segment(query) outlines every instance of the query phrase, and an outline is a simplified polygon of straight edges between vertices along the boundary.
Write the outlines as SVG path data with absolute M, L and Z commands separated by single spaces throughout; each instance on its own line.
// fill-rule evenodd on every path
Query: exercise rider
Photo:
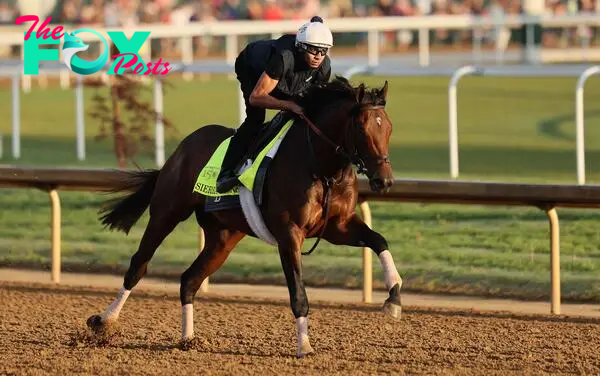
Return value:
M 252 42 L 240 53 L 235 62 L 235 71 L 243 93 L 246 107 L 246 118 L 231 139 L 217 181 L 217 191 L 223 194 L 239 184 L 235 169 L 263 126 L 267 109 L 286 111 L 300 115 L 303 109 L 291 101 L 291 97 L 305 90 L 311 85 L 328 82 L 331 74 L 330 62 L 327 52 L 333 45 L 332 33 L 320 17 L 316 16 L 307 23 L 300 27 L 295 35 L 285 35 L 278 39 Z

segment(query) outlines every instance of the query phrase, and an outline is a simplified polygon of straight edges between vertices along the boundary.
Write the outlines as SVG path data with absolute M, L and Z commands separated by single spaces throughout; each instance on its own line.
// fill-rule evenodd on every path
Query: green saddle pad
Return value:
M 213 197 L 226 196 L 234 196 L 239 195 L 239 186 L 234 187 L 231 191 L 221 194 L 216 191 L 216 183 L 226 151 L 228 147 L 231 137 L 223 140 L 215 151 L 204 168 L 203 168 L 198 177 L 193 191 L 204 195 Z M 277 134 L 260 152 L 252 163 L 253 164 L 241 174 L 238 179 L 242 185 L 252 192 L 254 188 L 254 183 L 261 164 L 267 154 L 279 140 L 283 138 L 293 123 L 293 120 L 289 120 L 281 129 Z

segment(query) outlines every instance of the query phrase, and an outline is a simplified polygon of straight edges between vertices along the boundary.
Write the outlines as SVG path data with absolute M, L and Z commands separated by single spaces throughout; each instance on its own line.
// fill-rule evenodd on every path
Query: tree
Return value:
M 151 103 L 140 101 L 144 91 L 152 90 L 142 83 L 139 75 L 127 74 L 120 75 L 110 75 L 108 85 L 100 78 L 88 79 L 84 85 L 95 88 L 96 92 L 92 99 L 93 104 L 89 114 L 92 118 L 99 120 L 100 124 L 99 134 L 95 137 L 98 140 L 107 138 L 112 134 L 114 142 L 114 150 L 118 167 L 125 168 L 127 164 L 127 159 L 136 155 L 141 148 L 145 147 L 152 151 L 154 140 L 149 131 L 159 117 Z M 167 118 L 161 117 L 165 128 L 175 128 Z M 108 86 L 108 95 L 103 95 L 101 88 Z

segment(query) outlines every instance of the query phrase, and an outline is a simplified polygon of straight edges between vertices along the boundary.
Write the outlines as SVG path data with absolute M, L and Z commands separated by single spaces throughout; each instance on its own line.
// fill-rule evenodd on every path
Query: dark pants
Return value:
M 255 107 L 250 104 L 249 99 L 251 93 L 259 79 L 255 74 L 251 73 L 244 63 L 244 55 L 242 54 L 236 60 L 235 67 L 235 71 L 242 90 L 246 108 L 246 119 L 239 127 L 231 140 L 222 165 L 222 171 L 234 170 L 248 151 L 248 148 L 256 138 L 262 127 L 266 116 L 266 110 L 263 108 Z

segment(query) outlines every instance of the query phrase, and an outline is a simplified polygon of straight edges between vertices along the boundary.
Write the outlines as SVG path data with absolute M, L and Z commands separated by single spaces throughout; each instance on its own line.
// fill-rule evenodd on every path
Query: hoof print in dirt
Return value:
M 111 344 L 115 335 L 115 331 L 102 331 L 101 333 L 95 332 L 90 333 L 90 331 L 82 328 L 78 330 L 70 336 L 70 341 L 69 339 L 68 345 L 72 347 L 105 347 Z

